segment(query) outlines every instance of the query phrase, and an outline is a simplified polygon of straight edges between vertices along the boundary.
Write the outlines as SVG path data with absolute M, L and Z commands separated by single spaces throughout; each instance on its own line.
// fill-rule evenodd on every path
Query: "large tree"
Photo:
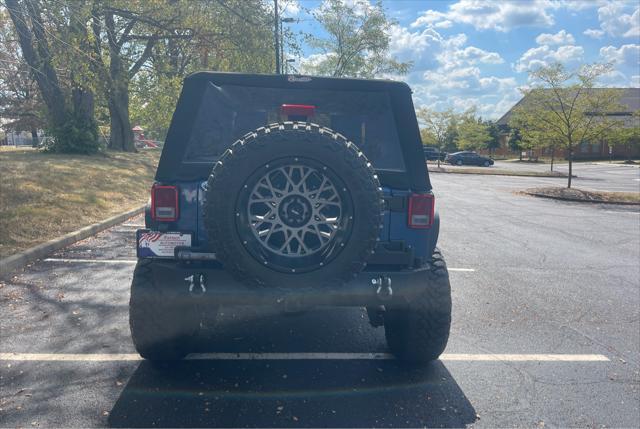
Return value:
M 571 188 L 573 161 L 573 154 L 576 146 L 584 142 L 595 142 L 616 124 L 608 114 L 617 110 L 619 106 L 619 92 L 613 89 L 594 89 L 598 78 L 611 71 L 612 67 L 608 64 L 599 64 L 585 65 L 577 70 L 569 71 L 560 62 L 541 68 L 530 73 L 530 79 L 534 84 L 524 92 L 525 99 L 515 110 L 510 124 L 519 128 L 524 140 L 532 141 L 536 139 L 541 142 L 547 140 L 556 142 L 567 151 L 569 160 L 569 170 L 567 188 Z
M 129 92 L 130 82 L 150 59 L 154 48 L 163 39 L 189 39 L 194 36 L 192 30 L 183 26 L 181 8 L 181 2 L 174 0 L 143 0 L 121 1 L 94 0 L 91 9 L 91 30 L 89 38 L 92 42 L 93 60 L 91 64 L 100 79 L 102 90 L 105 95 L 109 111 L 110 127 L 109 148 L 113 150 L 135 151 L 129 111 Z
M 399 62 L 390 55 L 389 50 L 390 38 L 389 29 L 395 23 L 388 18 L 380 2 L 371 5 L 368 1 L 362 0 L 347 1 L 343 0 L 325 0 L 320 7 L 313 12 L 315 19 L 321 24 L 328 36 L 325 38 L 313 35 L 307 35 L 307 41 L 311 47 L 318 49 L 321 53 L 310 60 L 303 66 L 303 71 L 312 74 L 339 77 L 356 77 L 371 78 L 386 73 L 405 74 L 412 64 Z
M 58 34 L 52 21 L 55 8 L 38 0 L 4 0 L 16 32 L 22 56 L 36 82 L 47 112 L 48 131 L 54 136 L 54 145 L 49 148 L 56 151 L 88 153 L 98 151 L 97 126 L 94 119 L 94 93 L 73 70 L 77 54 L 82 52 L 81 47 L 74 45 L 74 40 Z M 74 9 L 57 7 L 61 12 L 70 11 Z M 57 57 L 58 52 L 65 52 L 71 55 Z
M 37 85 L 28 66 L 18 54 L 19 46 L 13 27 L 9 23 L 9 18 L 6 10 L 0 10 L 0 117 L 2 121 L 2 127 L 7 130 L 19 131 L 27 131 L 31 133 L 34 147 L 38 145 L 38 131 L 46 126 L 45 113 Z
M 197 70 L 212 70 L 263 73 L 271 73 L 274 67 L 273 36 L 273 20 L 272 11 L 260 0 L 223 0 L 218 1 L 192 1 L 181 4 L 181 26 L 191 29 L 190 37 L 178 38 L 173 37 L 159 39 L 155 45 L 146 67 L 142 68 L 132 80 L 130 87 L 130 110 L 133 123 L 141 125 L 147 130 L 147 135 L 157 139 L 164 139 L 184 76 Z M 295 45 L 290 39 L 288 45 Z
M 455 114 L 451 109 L 444 111 L 437 111 L 422 106 L 416 113 L 420 125 L 422 129 L 421 134 L 425 134 L 429 139 L 433 141 L 438 148 L 441 153 L 447 143 L 452 124 L 455 120 Z M 438 157 L 438 168 L 440 165 L 440 157 Z
M 488 148 L 488 144 L 492 139 L 487 126 L 476 114 L 475 107 L 466 111 L 460 115 L 458 123 L 458 145 L 460 149 L 467 150 L 475 150 Z

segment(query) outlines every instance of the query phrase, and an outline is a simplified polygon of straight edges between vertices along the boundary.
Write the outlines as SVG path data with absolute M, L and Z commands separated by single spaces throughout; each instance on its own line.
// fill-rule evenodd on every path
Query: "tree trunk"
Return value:
M 94 118 L 94 95 L 93 91 L 78 87 L 72 89 L 72 95 L 73 109 L 76 117 L 81 119 L 88 124 L 93 122 Z
M 551 160 L 550 171 L 553 172 L 554 160 L 555 151 L 555 147 L 554 145 L 551 149 Z
M 567 188 L 571 188 L 572 178 L 572 173 L 573 153 L 573 148 L 570 144 L 569 149 L 569 164 L 568 177 L 568 181 Z
M 113 150 L 129 152 L 136 152 L 131 124 L 129 119 L 128 104 L 128 92 L 121 93 L 121 92 L 112 90 L 109 94 L 109 100 L 108 104 L 110 115 L 110 132 L 109 149 Z
M 129 116 L 129 105 L 128 84 L 129 82 L 128 71 L 125 67 L 121 57 L 119 56 L 118 47 L 110 43 L 110 62 L 109 66 L 110 82 L 108 94 L 108 104 L 110 115 L 110 134 L 109 149 L 113 150 L 131 152 L 136 152 Z
M 32 142 L 32 146 L 33 148 L 37 148 L 39 145 L 39 140 L 37 132 L 37 129 L 33 129 L 31 130 Z

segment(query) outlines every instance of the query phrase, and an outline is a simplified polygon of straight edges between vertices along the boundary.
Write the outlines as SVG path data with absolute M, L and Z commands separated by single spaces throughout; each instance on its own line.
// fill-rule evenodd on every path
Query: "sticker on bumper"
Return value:
M 138 231 L 137 236 L 137 255 L 139 258 L 160 257 L 170 258 L 174 257 L 174 249 L 177 247 L 190 247 L 192 240 L 191 234 L 176 232 L 167 232 L 165 233 L 153 231 Z

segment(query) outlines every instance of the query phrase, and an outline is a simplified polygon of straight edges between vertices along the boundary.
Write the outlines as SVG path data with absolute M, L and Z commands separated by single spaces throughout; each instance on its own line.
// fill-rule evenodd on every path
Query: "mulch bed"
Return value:
M 559 187 L 540 187 L 538 188 L 533 188 L 522 191 L 522 193 L 533 196 L 547 198 L 569 201 L 573 201 L 593 203 L 622 204 L 627 205 L 640 205 L 640 193 L 624 192 L 590 191 L 573 188 Z

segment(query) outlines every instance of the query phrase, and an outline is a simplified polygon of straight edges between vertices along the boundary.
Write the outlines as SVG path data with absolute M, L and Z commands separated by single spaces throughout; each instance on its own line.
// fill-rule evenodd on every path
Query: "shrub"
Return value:
M 95 120 L 72 113 L 67 113 L 67 119 L 63 126 L 54 127 L 48 128 L 48 134 L 52 137 L 45 145 L 45 150 L 50 152 L 61 153 L 92 154 L 99 152 L 103 147 L 98 138 L 98 129 Z

